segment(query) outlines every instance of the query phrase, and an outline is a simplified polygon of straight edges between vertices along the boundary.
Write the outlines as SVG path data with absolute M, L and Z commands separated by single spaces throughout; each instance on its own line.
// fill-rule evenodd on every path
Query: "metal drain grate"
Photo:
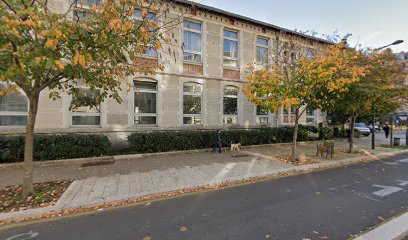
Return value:
M 98 161 L 85 163 L 80 166 L 83 167 L 88 167 L 95 166 L 110 165 L 115 163 L 115 161 L 113 160 L 105 160 L 103 161 Z

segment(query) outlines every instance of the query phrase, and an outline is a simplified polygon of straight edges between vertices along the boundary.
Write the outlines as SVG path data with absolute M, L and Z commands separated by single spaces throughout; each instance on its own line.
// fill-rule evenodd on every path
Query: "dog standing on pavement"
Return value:
M 241 144 L 240 143 L 234 144 L 231 142 L 231 151 L 235 151 L 239 152 L 240 150 Z

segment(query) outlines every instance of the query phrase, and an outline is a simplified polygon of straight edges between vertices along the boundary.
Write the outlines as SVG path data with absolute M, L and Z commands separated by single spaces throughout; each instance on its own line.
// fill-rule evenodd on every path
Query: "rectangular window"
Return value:
M 134 84 L 135 89 L 134 92 L 134 125 L 157 125 L 157 84 L 152 82 L 147 82 L 135 81 Z
M 257 36 L 256 49 L 256 62 L 259 64 L 264 64 L 268 63 L 269 49 L 269 40 L 264 38 L 258 37 Z
M 268 114 L 268 110 L 260 106 L 257 106 L 257 117 L 256 119 L 257 125 L 268 125 L 269 119 Z
M 237 68 L 238 68 L 238 33 L 233 31 L 228 30 L 224 30 L 224 40 L 223 51 L 224 67 Z
M 197 63 L 201 63 L 202 61 L 202 27 L 201 23 L 185 20 L 187 21 L 184 21 L 183 36 L 184 42 L 184 61 L 194 62 Z
M 142 10 L 138 9 L 135 9 L 133 16 L 134 19 L 139 23 L 143 22 L 145 20 L 152 22 L 156 22 L 157 20 L 156 14 L 153 12 L 149 12 L 148 11 L 147 16 L 144 17 L 142 13 Z M 144 53 L 145 56 L 153 58 L 157 58 L 158 56 L 158 54 L 156 50 L 152 47 L 155 43 L 156 42 L 149 42 L 151 43 L 147 43 L 146 49 Z M 155 29 L 151 27 L 148 27 L 149 31 L 155 31 Z
M 27 124 L 27 120 L 28 102 L 26 97 L 22 95 L 16 94 L 8 94 L 4 96 L 0 96 L 0 126 L 24 126 Z
M 294 123 L 295 121 L 295 116 L 296 118 L 295 113 L 296 109 L 292 107 L 293 108 L 288 109 L 284 108 L 283 111 L 283 123 Z
M 224 89 L 223 104 L 223 115 L 224 113 L 223 119 L 223 123 L 226 124 L 238 124 L 238 89 L 234 87 L 225 87 Z
M 89 18 L 90 16 L 90 12 L 88 10 L 84 9 L 74 9 L 73 12 L 74 20 L 78 20 L 77 19 L 81 20 L 85 20 Z
M 315 122 L 315 111 L 311 110 L 312 109 L 307 109 L 306 112 L 306 123 L 309 124 L 314 124 Z
M 200 84 L 194 83 L 185 83 L 183 89 L 183 124 L 188 125 L 201 125 L 202 123 L 202 115 L 201 117 L 202 110 L 201 105 L 202 107 L 202 87 Z
M 307 48 L 305 52 L 306 56 L 306 59 L 309 59 L 313 57 L 313 51 L 311 49 Z
M 94 90 L 83 88 L 79 91 L 79 95 L 73 96 L 72 101 L 70 107 L 71 113 L 72 111 L 71 124 L 73 126 L 100 126 L 101 122 L 100 123 L 101 118 L 100 105 L 100 93 L 98 90 Z

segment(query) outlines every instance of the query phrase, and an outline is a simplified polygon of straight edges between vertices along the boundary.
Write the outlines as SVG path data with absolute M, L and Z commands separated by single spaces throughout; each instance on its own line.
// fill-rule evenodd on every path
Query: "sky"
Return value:
M 401 39 L 404 43 L 391 47 L 395 52 L 404 51 L 408 51 L 408 0 L 194 0 L 194 1 L 262 21 L 292 30 L 297 29 L 305 31 L 308 30 L 313 30 L 321 34 L 330 34 L 336 31 L 342 36 L 351 33 L 352 35 L 349 39 L 350 46 L 354 46 L 361 45 L 362 47 L 377 48 Z

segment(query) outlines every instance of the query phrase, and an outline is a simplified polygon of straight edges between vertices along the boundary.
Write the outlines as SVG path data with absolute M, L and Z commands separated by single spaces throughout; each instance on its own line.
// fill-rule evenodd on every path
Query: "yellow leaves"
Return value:
M 54 35 L 55 33 L 55 37 L 57 40 L 61 39 L 61 38 L 63 35 L 61 31 L 57 30 L 55 30 Z
M 156 49 L 160 49 L 161 47 L 161 45 L 160 41 L 156 40 L 155 43 L 155 47 Z
M 79 65 L 83 67 L 87 66 L 86 65 L 85 56 L 78 53 L 76 53 L 72 61 L 72 65 L 75 66 Z
M 146 30 L 143 26 L 142 28 L 141 26 L 140 31 L 142 34 L 146 34 Z
M 180 232 L 185 232 L 189 229 L 187 227 L 183 226 L 184 227 L 180 227 L 179 231 L 180 229 Z
M 143 9 L 142 12 L 142 16 L 145 17 L 148 15 L 148 10 L 147 9 Z
M 3 15 L 2 19 L 5 23 L 9 24 L 11 21 L 10 19 L 4 16 Z
M 58 70 L 63 71 L 65 67 L 64 66 L 60 60 L 55 60 L 54 62 L 58 69 Z
M 57 50 L 56 49 L 58 43 L 58 40 L 56 39 L 47 39 L 46 44 L 45 42 L 45 47 L 53 50 Z
M 12 31 L 15 36 L 19 38 L 21 38 L 21 36 L 19 32 L 16 28 L 12 28 Z
M 133 15 L 135 11 L 136 10 L 132 9 L 128 12 L 128 17 L 134 16 Z
M 48 30 L 44 30 L 40 32 L 39 35 L 43 37 L 47 37 L 49 33 L 49 31 Z
M 122 21 L 119 19 L 112 19 L 111 21 L 110 19 L 109 25 L 109 29 L 114 30 L 118 30 L 122 28 Z

